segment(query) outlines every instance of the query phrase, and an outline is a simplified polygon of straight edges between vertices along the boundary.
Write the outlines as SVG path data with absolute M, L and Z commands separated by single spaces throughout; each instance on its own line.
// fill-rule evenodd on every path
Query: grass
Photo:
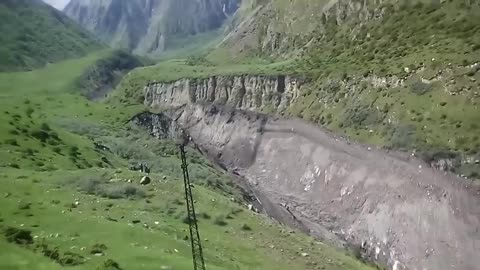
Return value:
M 154 181 L 152 185 L 147 187 L 148 203 L 144 199 L 130 200 L 123 199 L 113 200 L 86 194 L 73 190 L 68 184 L 68 178 L 102 175 L 107 178 L 131 178 L 138 179 L 142 175 L 135 173 L 118 173 L 113 170 L 103 170 L 93 169 L 78 171 L 61 171 L 40 173 L 31 171 L 4 170 L 1 179 L 3 187 L 2 191 L 12 193 L 8 198 L 1 198 L 2 208 L 3 227 L 13 227 L 31 230 L 35 243 L 45 243 L 49 248 L 57 247 L 60 253 L 71 252 L 90 259 L 73 269 L 93 269 L 110 259 L 116 262 L 124 269 L 157 269 L 162 265 L 176 269 L 191 269 L 191 251 L 185 238 L 187 226 L 181 222 L 185 212 L 184 207 L 176 204 L 174 200 L 182 200 L 182 190 L 181 181 L 175 180 L 166 182 Z M 313 269 L 310 260 L 329 269 L 369 269 L 350 258 L 335 251 L 298 233 L 289 233 L 276 224 L 248 211 L 240 211 L 225 224 L 217 225 L 215 220 L 201 220 L 200 225 L 207 265 L 211 269 Z M 63 269 L 58 264 L 54 264 L 29 246 L 20 246 L 0 240 L 2 246 L 1 263 L 3 268 L 30 269 Z M 198 185 L 195 189 L 197 209 L 214 213 L 225 213 L 230 209 L 244 208 L 232 202 L 228 198 Z M 18 199 L 24 199 L 27 193 L 32 206 L 27 210 L 18 210 Z M 91 256 L 90 251 L 101 244 L 105 249 L 103 257 Z M 311 258 L 306 259 L 298 255 L 300 248 L 310 254 Z M 75 208 L 70 207 L 73 202 L 80 202 Z M 161 179 L 159 175 L 151 175 L 156 180 Z M 41 180 L 34 183 L 33 179 Z M 244 223 L 250 224 L 245 228 Z
M 81 96 L 76 82 L 83 72 L 100 59 L 109 56 L 109 52 L 100 52 L 85 58 L 56 63 L 35 71 L 18 73 L 0 73 L 0 181 L 2 185 L 0 223 L 0 269 L 157 269 L 161 267 L 177 269 L 191 269 L 191 251 L 186 240 L 187 226 L 183 222 L 186 211 L 183 203 L 181 173 L 179 158 L 174 143 L 167 140 L 153 140 L 148 134 L 127 123 L 131 116 L 143 109 L 143 106 L 121 106 L 91 102 Z M 317 266 L 323 266 L 327 269 L 371 269 L 345 254 L 298 233 L 291 233 L 277 224 L 244 208 L 240 192 L 226 175 L 193 150 L 188 149 L 190 175 L 195 185 L 194 192 L 200 219 L 200 227 L 208 269 L 313 269 Z M 145 186 L 138 184 L 143 174 L 128 170 L 129 166 L 140 162 L 147 163 L 151 168 L 152 184 Z M 25 230 L 34 242 L 9 242 L 6 236 L 12 239 L 12 227 L 14 231 Z M 298 255 L 299 250 L 307 250 L 311 256 L 307 258 Z M 102 257 L 91 254 L 100 247 Z
M 100 48 L 100 44 L 96 42 L 90 34 L 80 28 L 64 15 L 58 11 L 51 7 L 38 1 L 15 1 L 9 0 L 0 2 L 0 16 L 2 20 L 0 27 L 0 44 L 2 44 L 0 51 L 0 72 L 18 70 L 29 70 L 41 67 L 48 63 L 56 62 L 70 58 L 83 56 L 92 51 Z

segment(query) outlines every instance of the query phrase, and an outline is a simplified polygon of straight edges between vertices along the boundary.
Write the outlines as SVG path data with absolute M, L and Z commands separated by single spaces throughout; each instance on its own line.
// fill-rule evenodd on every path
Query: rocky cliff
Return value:
M 64 12 L 73 19 L 115 47 L 129 49 L 138 54 L 159 54 L 168 46 L 170 40 L 176 37 L 185 37 L 219 29 L 223 24 L 238 8 L 239 0 L 203 0 L 199 1 L 181 0 L 72 0 L 66 7 Z
M 215 76 L 204 79 L 183 79 L 172 82 L 153 82 L 148 84 L 144 89 L 145 99 L 145 104 L 152 107 L 159 106 L 177 106 L 204 101 L 224 105 L 232 106 L 236 108 L 250 110 L 258 110 L 276 112 L 284 112 L 299 96 L 301 87 L 305 84 L 305 80 L 297 77 L 280 75 L 276 76 L 237 75 L 239 76 Z
M 301 121 L 276 119 L 255 113 L 238 110 L 219 105 L 191 103 L 182 107 L 170 110 L 160 115 L 142 114 L 135 122 L 143 126 L 158 138 L 174 133 L 180 127 L 186 130 L 203 153 L 213 158 L 226 169 L 243 178 L 259 196 L 260 203 L 264 200 L 275 205 L 276 211 L 268 213 L 275 217 L 279 215 L 288 216 L 313 236 L 335 243 L 346 242 L 364 256 L 394 270 L 406 269 L 449 270 L 453 269 L 466 270 L 475 269 L 480 263 L 478 256 L 480 239 L 480 211 L 478 207 L 480 200 L 480 189 L 453 176 L 429 168 L 422 161 L 398 159 L 384 152 L 357 145 Z M 178 105 L 185 103 L 178 98 L 177 102 L 170 101 L 165 104 Z M 292 225 L 283 216 L 282 221 Z M 145 102 L 151 104 L 150 95 Z

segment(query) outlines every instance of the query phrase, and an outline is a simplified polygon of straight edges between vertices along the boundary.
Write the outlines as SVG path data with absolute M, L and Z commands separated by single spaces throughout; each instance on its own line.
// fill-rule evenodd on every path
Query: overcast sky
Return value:
M 58 9 L 62 10 L 66 5 L 69 1 L 70 0 L 42 0 L 45 2 L 53 6 Z

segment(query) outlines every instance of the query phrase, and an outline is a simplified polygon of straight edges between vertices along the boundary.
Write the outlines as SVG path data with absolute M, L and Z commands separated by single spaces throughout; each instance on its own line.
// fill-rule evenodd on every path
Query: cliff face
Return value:
M 204 79 L 184 79 L 173 82 L 156 82 L 148 84 L 144 89 L 146 105 L 153 107 L 158 106 L 179 106 L 191 103 L 204 101 L 224 105 L 228 105 L 236 108 L 250 110 L 258 110 L 276 112 L 282 112 L 292 104 L 299 96 L 301 87 L 305 84 L 305 80 L 291 76 L 270 76 L 240 75 L 238 76 L 217 76 Z
M 219 29 L 223 24 L 238 8 L 239 0 L 204 0 L 198 1 L 180 0 L 73 0 L 66 7 L 64 12 L 87 29 L 93 32 L 105 41 L 116 47 L 129 49 L 138 54 L 158 54 L 166 48 L 170 39 L 176 37 L 185 37 L 213 30 Z
M 150 131 L 152 135 L 159 137 L 172 136 L 180 127 L 186 130 L 191 137 L 194 144 L 228 170 L 246 180 L 254 191 L 261 204 L 264 200 L 276 207 L 267 211 L 272 216 L 292 226 L 297 226 L 314 236 L 335 243 L 346 242 L 357 249 L 363 256 L 396 270 L 410 269 L 463 270 L 475 269 L 480 262 L 477 254 L 480 241 L 480 211 L 478 207 L 480 190 L 452 176 L 432 169 L 415 159 L 409 161 L 398 159 L 383 152 L 356 145 L 298 120 L 275 119 L 252 112 L 237 110 L 218 105 L 189 103 L 185 106 L 157 115 L 141 115 L 133 121 Z M 165 104 L 175 105 L 184 103 L 179 98 L 178 103 L 171 101 Z

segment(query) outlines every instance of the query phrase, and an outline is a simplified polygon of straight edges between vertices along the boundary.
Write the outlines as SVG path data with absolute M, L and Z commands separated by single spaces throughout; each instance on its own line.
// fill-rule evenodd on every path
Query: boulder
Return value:
M 147 185 L 151 183 L 151 180 L 149 176 L 145 176 L 141 179 L 140 184 L 143 185 Z

